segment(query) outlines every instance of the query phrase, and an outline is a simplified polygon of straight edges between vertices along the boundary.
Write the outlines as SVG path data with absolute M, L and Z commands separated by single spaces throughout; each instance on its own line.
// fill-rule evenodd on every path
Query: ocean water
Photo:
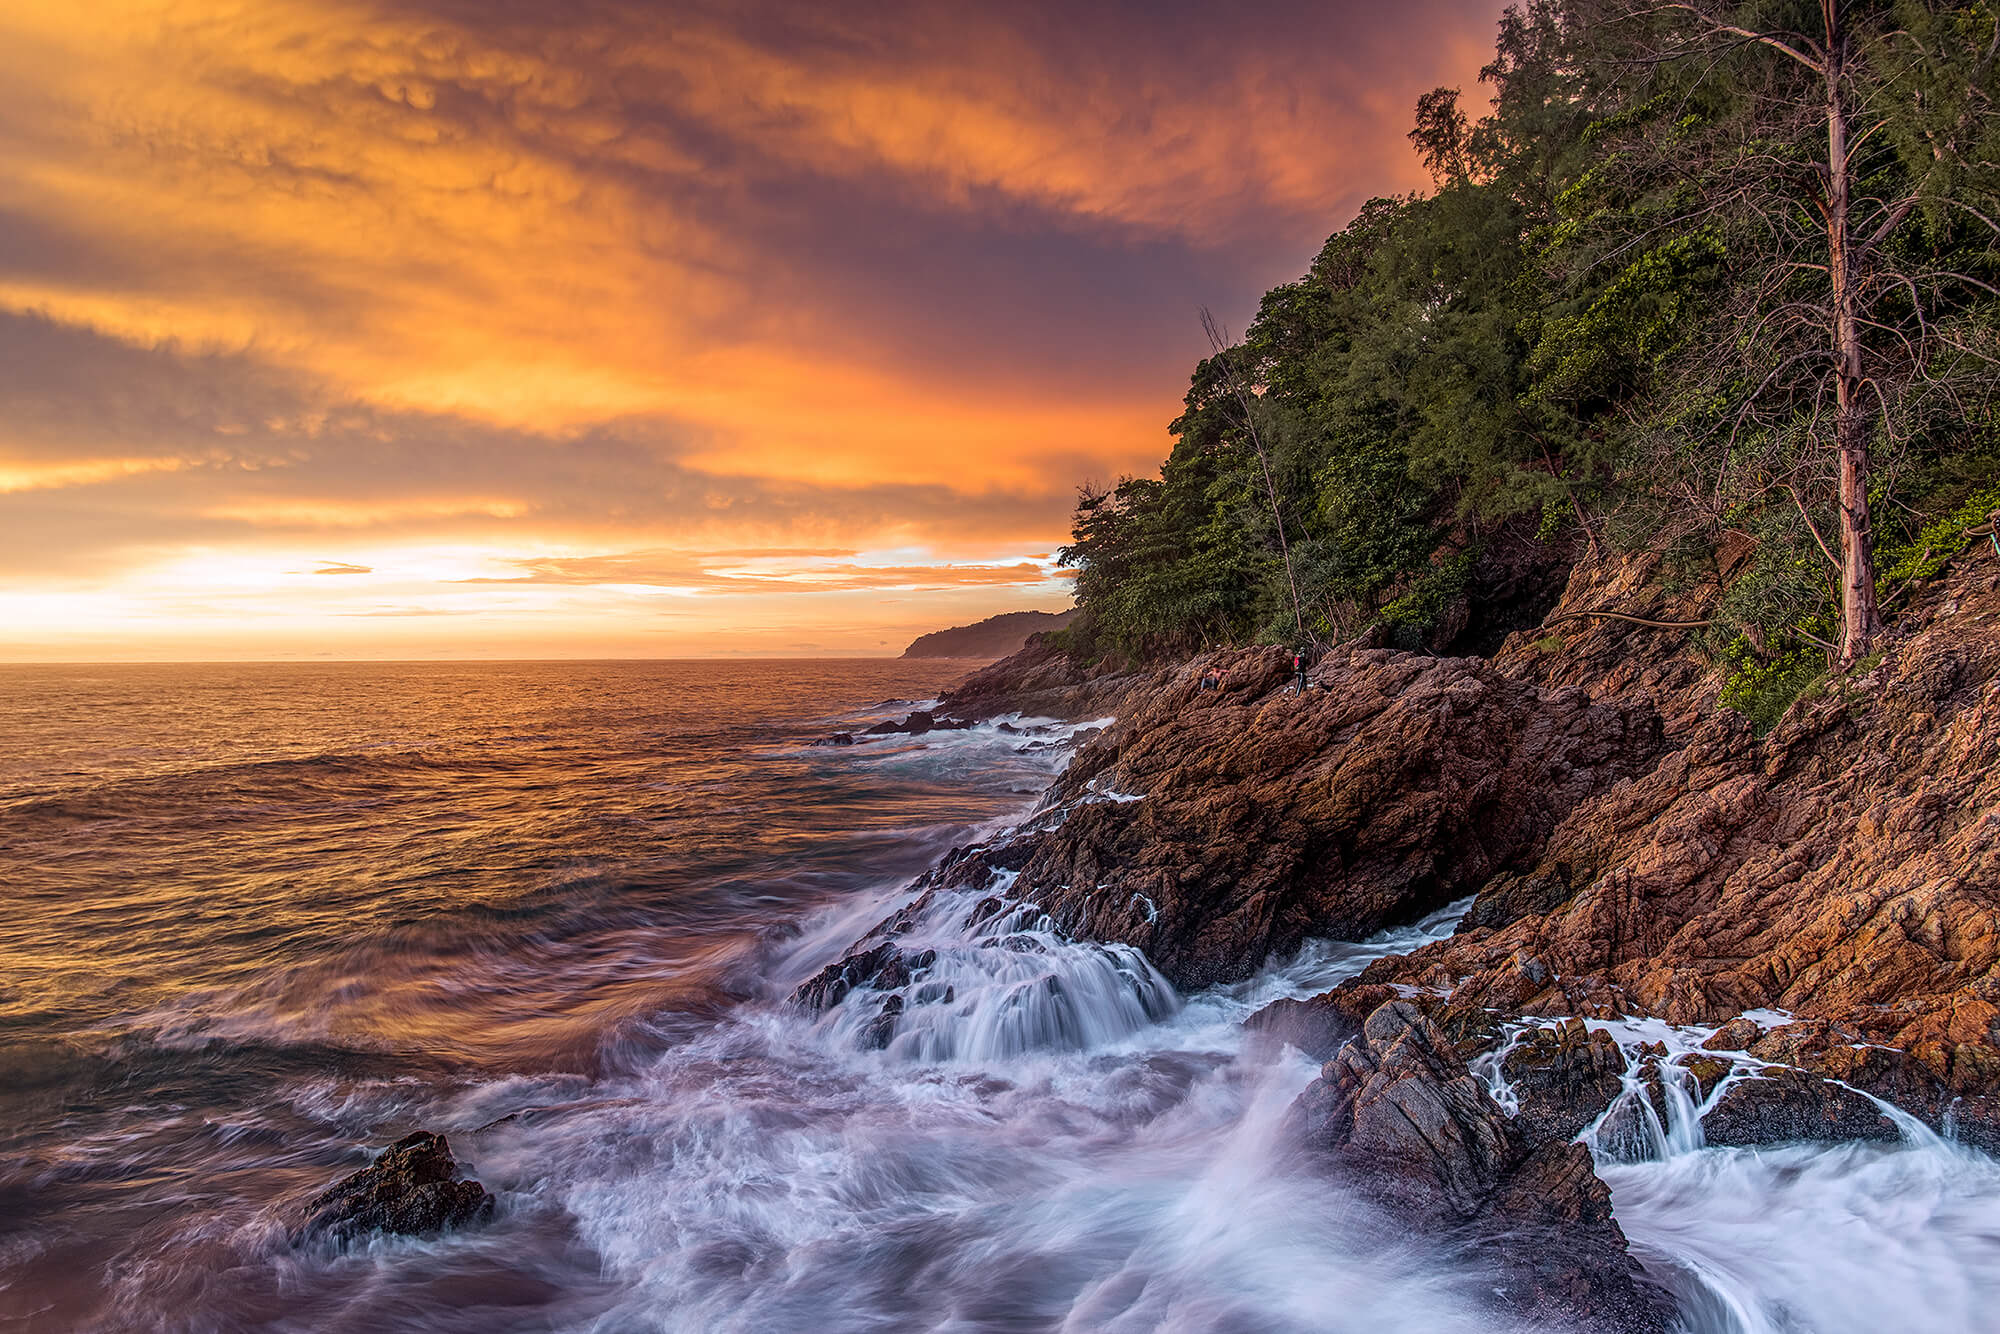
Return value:
M 1029 911 L 984 918 L 958 899 L 932 905 L 911 940 L 937 950 L 940 991 L 879 1048 L 857 1003 L 812 1017 L 787 1004 L 789 992 L 910 897 L 909 881 L 951 847 L 1054 812 L 1034 809 L 1077 728 L 1034 719 L 844 748 L 810 745 L 933 697 L 965 663 L 789 662 L 0 668 L 0 1330 L 211 1331 L 1489 1331 L 1479 1257 L 1443 1256 L 1299 1158 L 1280 1121 L 1315 1068 L 1298 1053 L 1245 1039 L 1240 1020 L 1271 999 L 1319 991 L 1379 955 L 1451 929 L 1449 912 L 1358 944 L 1320 943 L 1237 986 L 1181 997 L 1136 952 L 1062 940 Z M 1926 1137 L 1900 1146 L 1711 1151 L 1684 1127 L 1655 1153 L 1604 1167 L 1637 1253 L 1683 1297 L 1690 1331 L 1786 1334 L 1984 1330 L 2000 1298 L 2000 1182 L 1989 1159 Z M 298 1202 L 418 1127 L 441 1130 L 499 1202 L 491 1222 L 439 1237 L 294 1247 L 284 1225 Z

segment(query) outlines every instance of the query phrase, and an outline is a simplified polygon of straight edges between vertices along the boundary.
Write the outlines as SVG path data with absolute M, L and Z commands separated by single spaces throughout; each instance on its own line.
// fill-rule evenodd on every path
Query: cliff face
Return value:
M 2000 1092 L 2000 623 L 2000 583 L 1991 558 L 1970 560 L 1903 617 L 1907 632 L 1866 676 L 1798 706 L 1761 742 L 1733 714 L 1709 713 L 1646 774 L 1584 802 L 1551 835 L 1531 868 L 1487 885 L 1459 936 L 1372 969 L 1367 981 L 1451 985 L 1457 1002 L 1531 1015 L 1647 1013 L 1680 1023 L 1721 1023 L 1750 1008 L 1785 1009 L 1807 1022 L 1775 1032 L 1755 1049 L 1891 1092 L 1912 1111 L 1934 1120 L 1952 1096 Z

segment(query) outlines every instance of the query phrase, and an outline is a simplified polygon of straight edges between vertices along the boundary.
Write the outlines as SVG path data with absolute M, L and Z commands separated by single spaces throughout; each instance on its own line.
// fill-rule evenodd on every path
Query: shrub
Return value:
M 1973 540 L 1964 530 L 1984 522 L 1989 513 L 2000 507 L 2000 484 L 1974 492 L 1955 510 L 1924 525 L 1907 541 L 1891 545 L 1877 552 L 1879 578 L 1885 592 L 1894 584 L 1935 577 L 1951 559 L 1964 551 Z
M 1794 702 L 1818 684 L 1828 671 L 1825 652 L 1814 645 L 1788 647 L 1767 659 L 1759 654 L 1746 636 L 1739 636 L 1723 653 L 1730 670 L 1719 696 L 1719 702 L 1745 715 L 1751 722 L 1754 735 L 1763 736 L 1777 724 Z

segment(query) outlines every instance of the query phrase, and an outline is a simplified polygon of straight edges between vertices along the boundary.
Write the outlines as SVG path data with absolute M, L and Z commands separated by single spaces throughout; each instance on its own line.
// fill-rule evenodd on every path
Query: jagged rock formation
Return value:
M 1507 1054 L 1501 1068 L 1518 1101 L 1517 1124 L 1521 1133 L 1533 1142 L 1571 1140 L 1608 1108 L 1621 1092 L 1626 1059 L 1618 1044 L 1601 1030 L 1589 1030 L 1581 1021 L 1573 1019 L 1558 1025 L 1535 1028 Z
M 1127 688 L 1116 725 L 1081 749 L 1051 795 L 1069 814 L 1037 841 L 1017 888 L 1076 936 L 1136 944 L 1177 986 L 1192 987 L 1239 978 L 1311 936 L 1361 937 L 1472 893 L 1496 874 L 1536 856 L 1551 830 L 1580 802 L 1644 771 L 1662 744 L 1658 719 L 1641 703 L 1595 704 L 1578 688 L 1545 691 L 1499 673 L 1481 659 L 1438 659 L 1361 649 L 1319 666 L 1305 696 L 1285 692 L 1289 658 L 1277 649 L 1232 654 L 1223 690 L 1197 689 L 1208 659 Z M 1094 800 L 1107 792 L 1143 800 Z
M 307 1202 L 294 1235 L 300 1240 L 324 1237 L 343 1242 L 371 1232 L 420 1236 L 465 1224 L 491 1214 L 495 1198 L 476 1180 L 459 1180 L 457 1164 L 443 1135 L 418 1131 L 396 1142 L 368 1167 L 357 1171 Z
M 1236 977 L 1311 935 L 1353 938 L 1478 891 L 1458 936 L 1376 965 L 1347 988 L 1418 987 L 1451 992 L 1462 1010 L 1549 1017 L 1648 1014 L 1678 1023 L 1723 1023 L 1749 1009 L 1782 1008 L 1804 1021 L 1755 1038 L 1757 1057 L 1845 1080 L 1937 1124 L 1951 1108 L 1969 1137 L 2000 1136 L 1988 1122 L 2000 1093 L 2000 587 L 1991 558 L 1977 555 L 1912 599 L 1883 658 L 1866 676 L 1799 703 L 1767 738 L 1712 702 L 1717 674 L 1680 632 L 1565 615 L 1612 604 L 1656 620 L 1702 620 L 1718 581 L 1660 594 L 1656 556 L 1583 564 L 1544 630 L 1514 635 L 1491 662 L 1353 649 L 1320 664 L 1304 698 L 1283 693 L 1286 659 L 1276 649 L 1217 654 L 1167 671 L 1088 677 L 1043 647 L 1019 658 L 1021 684 L 1044 702 L 1080 693 L 1094 711 L 1116 687 L 1119 723 L 1080 752 L 1052 795 L 1068 814 L 1029 841 L 1016 894 L 1036 901 L 1074 935 L 1135 943 L 1183 987 Z M 1297 1014 L 1323 1043 L 1353 1032 L 1358 1005 L 1320 1006 Z M 1007 672 L 990 668 L 970 694 L 990 704 L 1006 698 Z M 1223 691 L 1195 689 L 1205 668 L 1228 667 Z
M 1587 1148 L 1561 1139 L 1532 1139 L 1504 1114 L 1431 1021 L 1407 1001 L 1391 1001 L 1377 1008 L 1293 1107 L 1299 1133 L 1402 1218 L 1497 1260 L 1502 1276 L 1498 1302 L 1517 1315 L 1639 1334 L 1669 1328 L 1672 1300 L 1644 1280 L 1612 1213 L 1609 1191 L 1595 1174 Z
M 1900 1137 L 1896 1127 L 1870 1100 L 1831 1081 L 1788 1067 L 1778 1067 L 1731 1085 L 1701 1123 L 1705 1141 L 1711 1145 L 1744 1146 L 1803 1140 L 1855 1140 L 1894 1141 Z
M 1114 658 L 1087 665 L 1075 662 L 1045 634 L 1032 635 L 1020 652 L 973 673 L 941 698 L 939 712 L 956 718 L 983 719 L 1014 712 L 1029 716 L 1082 719 L 1108 712 L 1129 686 L 1146 676 Z
M 1639 624 L 1600 614 L 1608 611 L 1664 624 L 1706 621 L 1722 590 L 1724 581 L 1749 553 L 1730 547 L 1721 553 L 1717 570 L 1670 593 L 1664 587 L 1664 558 L 1656 553 L 1580 562 L 1542 627 L 1510 634 L 1491 661 L 1498 670 L 1548 689 L 1574 686 L 1599 699 L 1639 699 L 1661 715 L 1668 739 L 1676 741 L 1713 714 L 1718 680 L 1714 663 L 1690 648 L 1688 630 Z
M 1710 713 L 1647 774 L 1582 802 L 1550 836 L 1532 869 L 1488 887 L 1459 936 L 1369 969 L 1366 982 L 1451 986 L 1463 1004 L 1529 1015 L 1647 1013 L 1678 1023 L 1722 1023 L 1750 1008 L 1782 1008 L 1810 1021 L 1760 1038 L 1753 1052 L 1854 1082 L 1935 1121 L 1952 1095 L 1986 1095 L 2000 1088 L 2000 600 L 1988 571 L 1976 568 L 1946 582 L 1866 677 L 1799 705 L 1761 742 L 1733 714 Z
M 1731 573 L 1726 550 L 1711 578 L 1665 593 L 1657 557 L 1583 561 L 1543 626 L 1511 635 L 1492 659 L 1444 659 L 1350 646 L 1317 665 L 1305 696 L 1287 692 L 1287 655 L 1248 649 L 1154 671 L 1077 667 L 1044 643 L 974 676 L 945 705 L 957 717 L 1026 710 L 1119 720 L 1078 752 L 1039 823 L 1002 848 L 960 851 L 931 877 L 932 887 L 983 888 L 1013 870 L 1012 900 L 1039 905 L 1071 936 L 1132 943 L 1184 988 L 1240 977 L 1309 936 L 1358 937 L 1476 893 L 1456 936 L 1372 965 L 1324 996 L 1270 1006 L 1253 1024 L 1328 1061 L 1293 1113 L 1297 1131 L 1406 1219 L 1465 1244 L 1496 1246 L 1510 1309 L 1629 1330 L 1664 1327 L 1659 1296 L 1637 1280 L 1581 1137 L 1610 1146 L 1639 1144 L 1704 1103 L 1700 1132 L 1711 1145 L 1896 1138 L 1897 1126 L 1869 1094 L 1979 1146 L 2000 1151 L 2000 572 L 1978 551 L 1934 584 L 1907 591 L 1900 624 L 1866 674 L 1801 700 L 1767 737 L 1713 704 L 1719 674 L 1682 629 L 1576 614 L 1612 608 L 1655 622 L 1703 622 Z M 1718 1027 L 1706 1051 L 1626 1050 L 1583 1021 L 1632 1015 Z M 905 963 L 893 950 L 842 961 L 821 984 Z M 1465 1064 L 1476 1055 L 1509 1098 L 1503 1111 Z M 1222 690 L 1196 689 L 1209 669 L 1226 671 Z M 1514 1016 L 1548 1021 L 1523 1033 Z

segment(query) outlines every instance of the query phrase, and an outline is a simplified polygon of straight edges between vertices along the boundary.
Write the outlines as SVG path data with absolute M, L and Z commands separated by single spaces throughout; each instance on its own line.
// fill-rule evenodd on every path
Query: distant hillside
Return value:
M 975 624 L 928 633 L 915 640 L 901 656 L 905 658 L 961 658 L 994 659 L 1005 657 L 1020 649 L 1031 634 L 1060 628 L 1068 624 L 1075 611 L 1058 612 L 1020 611 L 993 616 Z

